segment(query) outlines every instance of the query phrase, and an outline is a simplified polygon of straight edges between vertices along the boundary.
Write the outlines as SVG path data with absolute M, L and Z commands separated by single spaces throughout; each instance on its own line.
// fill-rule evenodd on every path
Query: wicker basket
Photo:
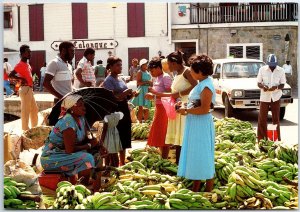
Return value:
M 52 129 L 52 127 L 44 126 L 40 126 L 38 127 L 32 128 L 28 130 L 22 134 L 22 141 L 23 149 L 27 150 L 30 149 L 37 149 L 43 146 L 45 142 L 45 141 Z

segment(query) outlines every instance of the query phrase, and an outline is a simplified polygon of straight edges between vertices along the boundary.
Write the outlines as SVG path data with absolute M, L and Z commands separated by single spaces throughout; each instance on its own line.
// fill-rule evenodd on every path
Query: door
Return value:
M 216 91 L 216 103 L 218 104 L 222 104 L 222 92 L 220 83 L 221 77 L 221 64 L 215 64 L 214 66 L 214 70 L 213 81 L 214 87 Z
M 175 43 L 175 48 L 176 52 L 178 50 L 184 53 L 183 58 L 185 63 L 188 64 L 188 61 L 191 56 L 195 54 L 196 54 L 196 42 L 183 42 L 179 43 Z
M 29 62 L 32 68 L 32 75 L 37 74 L 37 75 L 40 80 L 40 70 L 42 66 L 43 68 L 44 63 L 47 62 L 46 59 L 46 55 L 45 51 L 31 51 L 31 58 Z
M 139 48 L 128 48 L 128 71 L 132 64 L 132 59 L 137 58 L 139 61 L 144 58 L 148 60 L 149 60 L 149 48 L 147 47 L 143 47 Z

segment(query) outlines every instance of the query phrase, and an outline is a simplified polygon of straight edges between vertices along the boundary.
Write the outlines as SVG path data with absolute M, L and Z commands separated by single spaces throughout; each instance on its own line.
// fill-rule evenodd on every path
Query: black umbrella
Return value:
M 77 94 L 82 96 L 85 104 L 86 109 L 86 113 L 85 117 L 89 125 L 91 126 L 93 125 L 95 121 L 100 121 L 104 119 L 104 116 L 110 114 L 110 113 L 115 111 L 118 105 L 117 106 L 117 101 L 112 91 L 110 91 L 104 88 L 92 88 L 88 87 L 86 88 L 82 88 L 69 93 L 56 103 L 48 117 L 49 123 L 52 126 L 56 124 L 58 120 L 61 110 L 61 104 L 64 98 L 69 95 L 73 94 Z

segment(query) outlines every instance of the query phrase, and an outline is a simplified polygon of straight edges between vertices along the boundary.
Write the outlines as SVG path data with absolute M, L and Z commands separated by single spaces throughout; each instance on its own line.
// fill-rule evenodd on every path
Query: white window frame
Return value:
M 227 44 L 227 54 L 226 52 L 227 57 L 231 56 L 229 54 L 230 50 L 229 52 L 230 47 L 238 46 L 242 46 L 243 48 L 243 58 L 246 58 L 246 47 L 249 46 L 259 46 L 260 48 L 260 58 L 258 59 L 263 60 L 263 44 L 261 43 L 229 43 L 231 44 Z
M 173 47 L 174 51 L 175 49 L 175 43 L 191 42 L 195 42 L 196 44 L 196 53 L 198 56 L 199 52 L 199 51 L 198 47 L 199 49 L 198 41 L 199 43 L 198 39 L 189 39 L 185 40 L 174 40 L 172 41 L 174 46 Z

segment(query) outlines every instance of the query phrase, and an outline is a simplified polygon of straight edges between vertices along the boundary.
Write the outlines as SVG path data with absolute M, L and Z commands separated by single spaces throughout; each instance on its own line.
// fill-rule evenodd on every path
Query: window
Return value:
M 87 3 L 72 3 L 72 23 L 73 39 L 87 39 L 88 37 L 88 24 L 87 7 Z
M 12 28 L 12 11 L 8 11 L 4 12 L 4 29 L 11 28 Z
M 127 23 L 128 37 L 144 37 L 145 35 L 145 10 L 144 3 L 127 3 Z
M 256 77 L 260 68 L 265 64 L 261 62 L 231 62 L 229 63 L 225 63 L 223 66 L 223 73 L 225 78 L 243 78 Z
M 246 44 L 240 43 L 242 44 L 227 44 L 227 57 L 241 58 L 256 59 L 262 60 L 263 49 L 262 49 L 263 47 L 261 43 L 244 43 Z
M 43 41 L 44 39 L 44 17 L 43 4 L 38 4 L 34 5 L 29 5 L 29 27 L 30 41 Z

